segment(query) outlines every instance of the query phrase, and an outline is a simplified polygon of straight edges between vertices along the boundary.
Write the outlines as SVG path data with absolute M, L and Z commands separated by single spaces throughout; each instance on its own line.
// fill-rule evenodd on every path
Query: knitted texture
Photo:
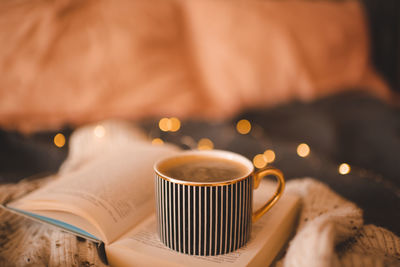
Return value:
M 363 225 L 362 210 L 352 203 L 335 193 L 322 183 L 312 179 L 308 178 L 288 182 L 287 191 L 301 196 L 302 202 L 302 207 L 296 234 L 291 241 L 285 256 L 278 264 L 288 267 L 306 266 L 310 267 L 339 266 L 400 266 L 400 240 L 396 235 L 385 229 L 372 225 Z
M 105 266 L 98 255 L 97 249 L 94 243 L 80 239 L 71 234 L 61 231 L 58 229 L 26 218 L 12 213 L 0 208 L 0 266 L 85 266 Z M 30 181 L 29 180 L 23 181 L 17 184 L 0 186 L 0 203 L 4 203 L 21 196 L 37 188 L 54 177 Z

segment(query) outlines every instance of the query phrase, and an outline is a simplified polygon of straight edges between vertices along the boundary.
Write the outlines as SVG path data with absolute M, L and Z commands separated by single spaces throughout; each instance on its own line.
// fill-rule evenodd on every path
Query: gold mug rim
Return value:
M 191 150 L 179 153 L 173 156 L 166 157 L 156 162 L 153 167 L 154 170 L 159 177 L 167 181 L 177 184 L 192 186 L 204 186 L 209 187 L 218 186 L 222 186 L 234 184 L 244 180 L 254 175 L 254 167 L 250 160 L 243 156 L 237 153 L 229 151 L 221 150 Z M 234 178 L 229 180 L 216 182 L 195 182 L 182 180 L 167 176 L 168 175 L 163 174 L 158 170 L 158 166 L 167 160 L 171 160 L 175 158 L 184 157 L 191 155 L 211 155 L 215 157 L 218 157 L 231 160 L 239 163 L 248 167 L 248 171 L 245 175 Z M 246 163 L 240 163 L 238 159 L 239 159 Z

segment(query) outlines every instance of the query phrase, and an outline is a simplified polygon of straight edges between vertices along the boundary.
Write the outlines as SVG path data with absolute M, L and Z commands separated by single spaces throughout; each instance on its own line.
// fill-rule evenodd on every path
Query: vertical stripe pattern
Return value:
M 249 240 L 251 231 L 253 180 L 252 176 L 232 184 L 217 186 L 196 186 L 173 183 L 162 178 L 155 174 L 156 209 L 158 228 L 158 233 L 162 242 L 171 249 L 187 254 L 194 255 L 216 255 L 223 254 L 234 251 L 242 246 Z

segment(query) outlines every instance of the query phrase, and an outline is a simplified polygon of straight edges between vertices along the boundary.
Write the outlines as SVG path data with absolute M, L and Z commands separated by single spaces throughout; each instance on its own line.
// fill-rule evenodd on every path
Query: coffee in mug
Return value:
M 226 151 L 211 150 L 209 151 L 189 151 L 161 160 L 154 165 L 157 222 L 160 239 L 166 246 L 179 252 L 192 255 L 217 255 L 231 252 L 243 246 L 250 238 L 252 222 L 258 219 L 273 206 L 282 194 L 285 182 L 281 171 L 272 168 L 255 172 L 252 163 L 246 158 L 238 154 Z M 262 178 L 270 175 L 276 177 L 278 183 L 276 192 L 265 205 L 253 213 L 252 203 L 253 191 L 258 185 Z
M 169 161 L 159 166 L 161 172 L 167 176 L 184 181 L 205 182 L 219 182 L 234 179 L 243 176 L 248 172 L 248 167 L 236 161 L 219 157 L 207 155 L 188 155 L 188 156 L 175 159 L 176 160 Z

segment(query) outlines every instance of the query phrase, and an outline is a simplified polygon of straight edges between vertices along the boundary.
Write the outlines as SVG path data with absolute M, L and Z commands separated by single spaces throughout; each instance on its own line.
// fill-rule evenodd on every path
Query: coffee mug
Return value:
M 252 223 L 257 220 L 273 206 L 283 193 L 285 182 L 281 170 L 271 168 L 255 171 L 252 162 L 238 154 L 226 151 L 214 150 L 206 151 L 189 151 L 161 160 L 154 165 L 155 175 L 155 189 L 158 232 L 161 241 L 168 247 L 176 251 L 191 255 L 217 255 L 231 252 L 243 246 L 250 238 Z M 257 188 L 261 179 L 266 176 L 273 176 L 278 180 L 276 192 L 264 205 L 253 213 L 252 203 L 253 197 L 253 189 Z

